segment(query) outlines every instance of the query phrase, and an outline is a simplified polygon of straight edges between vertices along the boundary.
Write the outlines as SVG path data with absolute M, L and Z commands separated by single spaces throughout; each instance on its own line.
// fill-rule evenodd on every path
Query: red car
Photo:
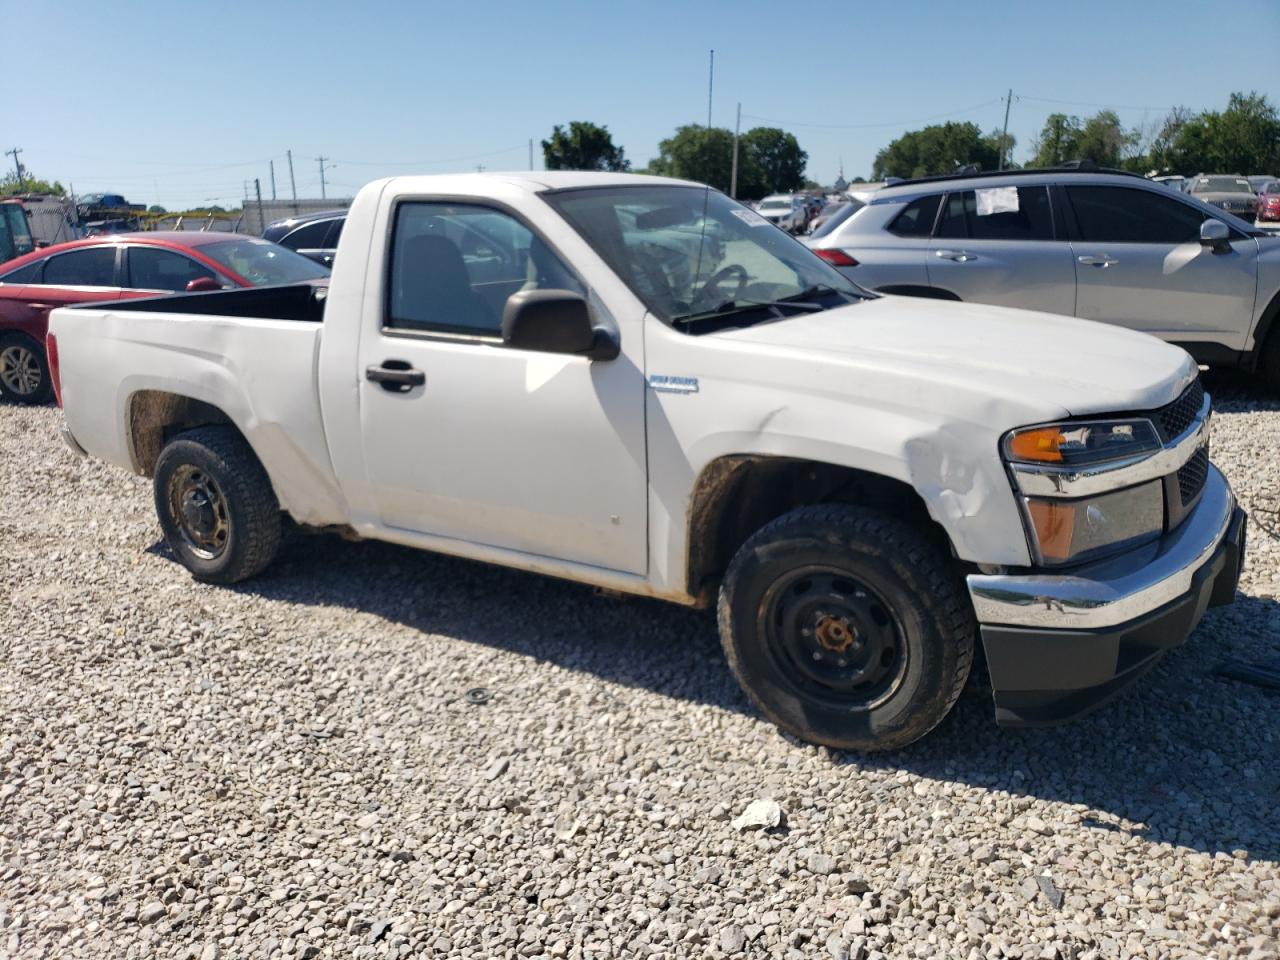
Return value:
M 1273 181 L 1266 184 L 1258 195 L 1255 208 L 1255 220 L 1269 222 L 1280 221 L 1280 181 Z
M 178 293 L 317 281 L 329 277 L 329 269 L 269 241 L 226 233 L 154 232 L 105 236 L 47 247 L 0 265 L 0 397 L 22 403 L 46 403 L 53 394 L 44 347 L 49 311 L 58 306 Z

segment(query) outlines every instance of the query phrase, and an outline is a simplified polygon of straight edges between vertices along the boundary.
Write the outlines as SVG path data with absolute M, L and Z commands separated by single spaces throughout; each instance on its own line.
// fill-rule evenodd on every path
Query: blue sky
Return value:
M 387 174 L 475 169 L 527 169 L 530 137 L 540 166 L 538 143 L 556 123 L 585 119 L 606 125 L 638 167 L 679 124 L 706 122 L 708 51 L 715 48 L 714 124 L 731 128 L 741 100 L 744 128 L 768 124 L 791 130 L 809 154 L 809 175 L 829 183 L 842 160 L 847 175 L 868 174 L 876 151 L 902 131 L 946 119 L 971 120 L 987 130 L 1001 126 L 1005 90 L 1015 90 L 1009 125 L 1023 159 L 1048 112 L 1087 114 L 1111 105 L 1128 125 L 1157 121 L 1171 105 L 1221 109 L 1232 90 L 1257 90 L 1280 101 L 1280 0 L 1046 3 L 975 0 L 969 3 L 734 3 L 468 2 L 133 2 L 0 0 L 9 95 L 0 118 L 0 148 L 23 147 L 22 161 L 37 175 L 73 184 L 78 192 L 113 189 L 136 201 L 177 208 L 207 201 L 235 204 L 255 176 L 269 196 L 268 160 L 274 157 L 277 191 L 289 195 L 285 151 L 292 148 L 299 196 L 319 196 L 318 155 L 331 156 L 330 196 L 349 195 L 370 179 Z

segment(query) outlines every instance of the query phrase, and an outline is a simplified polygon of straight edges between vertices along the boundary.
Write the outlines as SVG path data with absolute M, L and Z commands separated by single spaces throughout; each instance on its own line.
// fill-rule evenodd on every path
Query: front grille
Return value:
M 1198 497 L 1203 488 L 1207 478 L 1209 465 L 1209 454 L 1207 446 L 1202 446 L 1177 472 L 1177 481 L 1182 507 L 1187 507 Z
M 1162 432 L 1164 441 L 1169 442 L 1183 433 L 1191 424 L 1203 404 L 1205 392 L 1202 383 L 1197 379 L 1174 401 L 1154 412 L 1155 419 Z

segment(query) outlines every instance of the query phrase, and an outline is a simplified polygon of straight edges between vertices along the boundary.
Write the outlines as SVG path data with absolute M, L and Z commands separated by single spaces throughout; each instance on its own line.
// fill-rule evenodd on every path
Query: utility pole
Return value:
M 277 198 L 276 193 L 276 185 L 274 171 L 274 161 L 270 159 L 269 164 L 271 191 L 271 198 L 274 202 Z
M 265 219 L 263 209 L 262 193 L 259 178 L 255 178 L 254 181 L 258 215 L 259 220 L 258 231 L 260 232 L 266 228 Z
M 531 137 L 528 144 L 529 164 L 529 170 L 534 171 L 533 144 L 533 140 Z
M 4 152 L 8 156 L 12 156 L 14 160 L 19 190 L 22 189 L 24 182 L 24 175 L 23 168 L 18 156 L 24 149 L 16 147 Z
M 708 104 L 707 125 L 708 131 L 711 127 L 712 119 L 712 101 L 714 77 L 714 48 L 710 52 L 709 80 L 708 93 Z
M 294 207 L 294 212 L 296 215 L 298 211 L 297 204 L 296 183 L 295 181 L 291 150 L 286 150 L 289 170 L 291 190 L 292 199 Z
M 1007 93 L 1006 103 L 1006 107 L 1000 145 L 1000 155 L 998 165 L 998 170 L 1002 170 L 1004 166 L 1009 114 L 1013 95 L 1011 87 Z
M 327 158 L 322 155 L 316 158 L 319 165 L 320 175 L 321 195 L 322 199 L 327 198 L 326 187 L 325 173 L 327 169 L 336 167 L 336 164 L 326 163 L 330 158 Z
M 741 103 L 737 103 L 737 118 L 735 124 L 731 172 L 731 185 L 730 193 L 731 199 L 736 199 L 736 193 L 738 173 L 739 155 L 739 138 L 741 114 Z

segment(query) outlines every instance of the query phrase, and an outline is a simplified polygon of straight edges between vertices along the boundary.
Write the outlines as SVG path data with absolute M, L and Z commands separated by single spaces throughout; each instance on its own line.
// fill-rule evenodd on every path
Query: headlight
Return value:
M 1162 481 L 1153 480 L 1129 488 L 1077 499 L 1020 495 L 1033 556 L 1039 565 L 1060 565 L 1085 561 L 1121 551 L 1158 537 L 1164 528 L 1164 497 Z M 1163 449 L 1159 436 L 1151 420 L 1139 418 L 1101 421 L 1071 421 L 1014 430 L 1002 440 L 1003 456 L 1022 473 L 1074 476 L 1115 468 L 1140 461 Z
M 1070 422 L 1019 429 L 1006 434 L 1002 445 L 1005 458 L 1012 463 L 1053 464 L 1068 467 L 1085 466 L 1143 457 L 1161 449 L 1161 443 L 1154 425 L 1145 419 Z

